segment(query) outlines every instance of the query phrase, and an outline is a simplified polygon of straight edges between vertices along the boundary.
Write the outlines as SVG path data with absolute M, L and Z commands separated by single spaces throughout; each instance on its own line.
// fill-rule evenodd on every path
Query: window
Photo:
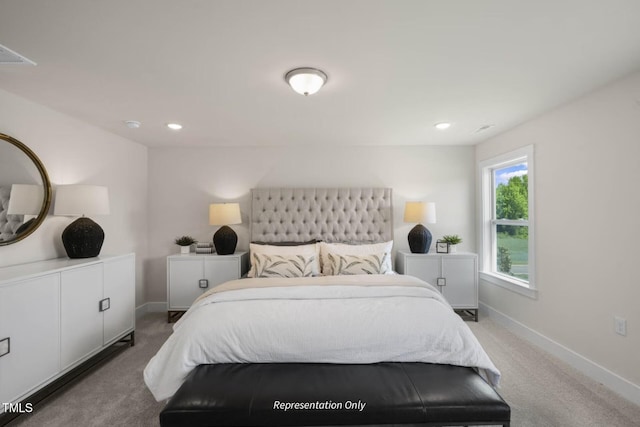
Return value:
M 520 149 L 479 163 L 481 190 L 482 213 L 481 217 L 480 254 L 481 277 L 488 282 L 507 288 L 531 297 L 536 297 L 534 277 L 534 268 L 533 175 L 533 146 L 528 146 Z

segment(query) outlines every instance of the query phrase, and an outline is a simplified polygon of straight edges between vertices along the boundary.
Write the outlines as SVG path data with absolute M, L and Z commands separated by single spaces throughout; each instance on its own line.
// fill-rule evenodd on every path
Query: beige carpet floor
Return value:
M 619 396 L 560 361 L 526 342 L 486 317 L 481 317 L 479 323 L 467 322 L 504 376 L 499 391 L 512 408 L 512 427 L 623 427 L 640 426 L 640 408 Z M 157 426 L 159 413 L 164 404 L 156 402 L 146 388 L 142 379 L 142 372 L 147 362 L 171 332 L 171 325 L 166 323 L 166 313 L 152 313 L 137 321 L 135 346 L 126 350 L 61 393 L 37 406 L 32 414 L 14 420 L 9 426 L 33 427 L 60 426 Z

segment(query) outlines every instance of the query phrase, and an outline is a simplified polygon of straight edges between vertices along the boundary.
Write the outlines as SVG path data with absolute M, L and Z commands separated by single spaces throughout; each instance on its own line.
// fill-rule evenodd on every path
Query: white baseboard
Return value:
M 136 308 L 136 320 L 148 313 L 155 312 L 167 312 L 167 302 L 148 302 Z
M 508 329 L 545 351 L 555 356 L 574 367 L 587 376 L 605 386 L 635 404 L 640 406 L 640 386 L 625 379 L 570 349 L 560 344 L 486 304 L 480 302 L 480 309 L 482 314 L 486 315 Z

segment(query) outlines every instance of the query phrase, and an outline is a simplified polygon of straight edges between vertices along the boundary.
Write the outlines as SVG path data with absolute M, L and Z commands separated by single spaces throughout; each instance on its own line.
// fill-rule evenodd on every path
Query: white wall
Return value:
M 393 189 L 395 236 L 395 249 L 408 249 L 406 237 L 412 225 L 402 223 L 405 200 L 423 200 L 437 202 L 437 224 L 427 225 L 436 240 L 444 234 L 459 234 L 464 240 L 460 250 L 475 250 L 474 202 L 474 147 L 413 147 L 345 147 L 341 149 L 318 147 L 288 148 L 284 147 L 256 148 L 154 148 L 149 150 L 149 205 L 150 209 L 149 236 L 148 301 L 157 302 L 166 301 L 166 256 L 178 252 L 178 247 L 173 244 L 173 238 L 186 234 L 202 241 L 210 241 L 217 227 L 208 225 L 208 207 L 211 202 L 240 201 L 244 224 L 233 226 L 239 237 L 238 249 L 247 249 L 249 241 L 248 217 L 250 205 L 249 194 L 251 187 L 349 187 L 360 186 L 389 187 Z
M 144 278 L 143 263 L 147 245 L 147 149 L 143 146 L 86 124 L 43 106 L 0 90 L 0 132 L 12 136 L 31 148 L 44 164 L 55 192 L 55 185 L 83 183 L 108 186 L 110 195 L 110 215 L 92 218 L 101 225 L 105 232 L 105 240 L 101 254 L 137 252 L 136 300 L 138 305 L 144 302 Z M 0 267 L 66 256 L 60 237 L 63 230 L 74 219 L 67 217 L 57 217 L 49 215 L 35 232 L 21 241 L 7 246 L 0 246 Z
M 638 168 L 640 151 L 640 73 L 637 73 L 476 146 L 476 159 L 480 161 L 522 146 L 533 144 L 535 163 L 536 274 L 539 297 L 534 300 L 484 282 L 479 290 L 481 301 L 525 326 L 631 382 L 640 385 L 640 282 L 637 269 L 640 253 L 638 246 L 640 239 L 640 196 Z M 624 337 L 614 334 L 613 315 L 625 317 L 628 323 L 628 335 Z

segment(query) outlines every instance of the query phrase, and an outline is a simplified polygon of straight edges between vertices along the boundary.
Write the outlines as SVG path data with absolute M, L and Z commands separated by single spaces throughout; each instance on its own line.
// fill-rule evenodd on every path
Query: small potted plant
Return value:
M 193 237 L 189 236 L 182 236 L 175 239 L 175 244 L 179 245 L 181 248 L 181 254 L 186 254 L 190 253 L 190 246 L 197 241 Z
M 462 242 L 462 239 L 457 235 L 446 235 L 442 237 L 441 241 L 445 242 L 449 244 L 449 253 L 456 253 L 456 245 Z

